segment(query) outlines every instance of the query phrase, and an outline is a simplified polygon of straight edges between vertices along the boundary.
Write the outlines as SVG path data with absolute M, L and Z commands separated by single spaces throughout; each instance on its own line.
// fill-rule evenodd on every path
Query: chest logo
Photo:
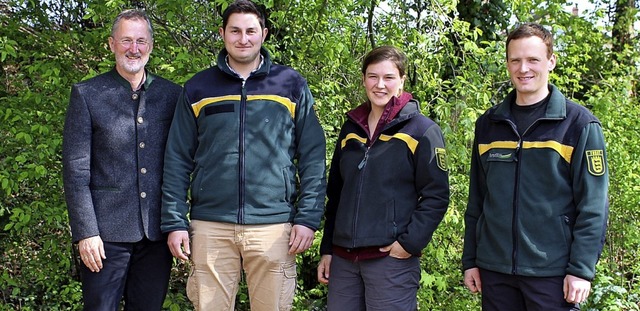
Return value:
M 589 173 L 595 176 L 601 176 L 605 173 L 605 169 L 604 150 L 587 150 L 586 152 L 587 164 Z
M 493 153 L 489 153 L 489 158 L 492 159 L 503 160 L 507 160 L 512 158 L 512 153 L 504 153 L 506 154 L 495 152 L 491 152 Z
M 446 171 L 447 170 L 446 151 L 444 148 L 435 148 L 436 160 L 437 165 L 441 170 Z

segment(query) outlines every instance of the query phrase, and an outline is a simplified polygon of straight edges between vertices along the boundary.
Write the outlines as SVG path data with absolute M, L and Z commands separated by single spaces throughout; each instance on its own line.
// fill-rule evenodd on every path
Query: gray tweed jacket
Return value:
M 99 235 L 106 242 L 138 242 L 145 236 L 153 241 L 164 239 L 160 229 L 161 190 L 164 149 L 176 102 L 181 91 L 180 86 L 160 77 L 147 73 L 147 79 L 139 91 L 133 92 L 129 83 L 114 70 L 73 85 L 63 131 L 63 173 L 64 187 L 73 241 Z

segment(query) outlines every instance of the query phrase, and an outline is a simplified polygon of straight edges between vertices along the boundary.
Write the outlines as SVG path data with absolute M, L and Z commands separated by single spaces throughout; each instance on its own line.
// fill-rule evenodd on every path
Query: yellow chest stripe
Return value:
M 293 119 L 295 115 L 296 104 L 288 98 L 275 95 L 247 95 L 247 101 L 255 101 L 264 100 L 276 102 L 284 106 L 285 106 Z M 192 108 L 196 117 L 198 117 L 201 111 L 205 106 L 216 103 L 226 101 L 241 101 L 241 95 L 226 95 L 228 96 L 212 97 L 204 98 L 196 103 L 192 104 Z
M 402 133 L 397 133 L 391 136 L 389 135 L 380 135 L 379 139 L 382 141 L 388 141 L 394 138 L 398 139 L 406 143 L 407 147 L 414 153 L 418 145 L 418 141 L 409 135 Z M 361 137 L 353 133 L 349 133 L 341 142 L 341 148 L 344 148 L 348 140 L 353 139 L 357 140 L 363 144 L 365 144 L 368 138 Z
M 522 149 L 537 149 L 546 148 L 551 149 L 555 151 L 568 163 L 570 163 L 572 154 L 574 148 L 570 146 L 561 144 L 560 142 L 549 140 L 551 141 L 545 141 L 523 142 Z M 518 142 L 514 141 L 496 141 L 489 144 L 479 144 L 478 149 L 481 156 L 488 151 L 492 149 L 498 148 L 509 149 L 516 149 Z
M 409 135 L 404 133 L 397 133 L 392 136 L 386 135 L 380 135 L 379 139 L 383 141 L 388 141 L 394 138 L 398 139 L 406 143 L 407 147 L 411 150 L 412 154 L 415 154 L 415 150 L 416 150 L 418 145 L 418 141 Z

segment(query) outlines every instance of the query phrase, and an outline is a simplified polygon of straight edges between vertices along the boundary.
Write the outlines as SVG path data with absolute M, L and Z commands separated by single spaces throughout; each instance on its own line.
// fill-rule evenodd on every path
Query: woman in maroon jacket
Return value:
M 318 267 L 318 281 L 329 285 L 328 310 L 415 310 L 417 306 L 417 291 L 421 274 L 419 256 L 428 243 L 447 210 L 449 199 L 448 175 L 445 165 L 445 150 L 442 132 L 438 125 L 420 112 L 418 102 L 408 93 L 403 91 L 406 68 L 406 56 L 395 47 L 383 46 L 373 50 L 365 57 L 362 68 L 363 81 L 368 101 L 347 113 L 347 120 L 343 126 L 337 141 L 329 174 L 327 210 L 321 250 L 322 258 Z

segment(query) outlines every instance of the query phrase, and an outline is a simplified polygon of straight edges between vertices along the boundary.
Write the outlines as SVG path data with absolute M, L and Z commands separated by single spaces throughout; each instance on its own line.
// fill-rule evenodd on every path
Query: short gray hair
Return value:
M 137 9 L 129 9 L 121 12 L 115 19 L 112 25 L 111 33 L 111 37 L 113 37 L 119 26 L 120 21 L 124 19 L 125 20 L 144 20 L 147 24 L 148 31 L 150 35 L 150 40 L 153 41 L 153 28 L 150 20 L 145 12 L 141 10 Z

